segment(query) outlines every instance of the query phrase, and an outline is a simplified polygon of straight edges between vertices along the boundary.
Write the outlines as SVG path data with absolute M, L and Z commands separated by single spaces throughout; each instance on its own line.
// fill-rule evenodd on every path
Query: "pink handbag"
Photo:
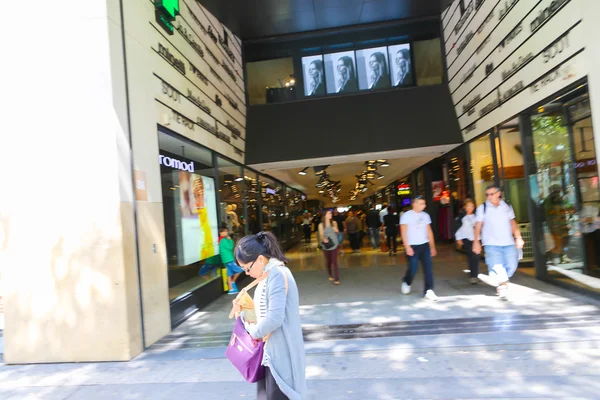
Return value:
M 230 361 L 239 371 L 248 382 L 254 383 L 264 379 L 265 370 L 262 361 L 265 343 L 261 340 L 254 340 L 246 330 L 240 316 L 236 320 L 230 342 L 225 354 Z
M 264 340 L 254 340 L 246 330 L 241 317 L 237 317 L 229 344 L 225 354 L 229 360 L 249 383 L 254 383 L 264 379 L 265 370 L 262 364 L 265 343 L 271 335 L 269 334 Z M 257 285 L 261 281 L 267 278 L 268 272 L 260 278 L 256 280 L 242 290 L 246 291 Z M 288 285 L 286 273 L 282 271 L 285 283 L 286 295 L 288 290 Z

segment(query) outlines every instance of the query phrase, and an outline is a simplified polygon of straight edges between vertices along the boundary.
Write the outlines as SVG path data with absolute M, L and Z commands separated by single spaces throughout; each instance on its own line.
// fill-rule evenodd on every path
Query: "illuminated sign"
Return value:
M 159 155 L 159 164 L 176 169 L 178 169 L 183 171 L 194 172 L 194 162 L 190 162 L 188 163 L 169 157 L 163 155 Z
M 410 185 L 405 183 L 401 184 L 399 184 L 397 188 L 397 195 L 402 196 L 409 196 L 411 193 Z
M 180 14 L 179 0 L 154 0 L 155 10 L 155 15 L 157 23 L 165 29 L 170 35 L 174 35 L 174 28 L 173 21 L 175 21 L 176 16 Z

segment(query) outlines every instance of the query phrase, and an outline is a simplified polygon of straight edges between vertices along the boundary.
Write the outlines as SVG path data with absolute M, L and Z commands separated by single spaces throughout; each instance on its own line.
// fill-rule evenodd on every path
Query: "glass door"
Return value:
M 539 248 L 544 255 L 545 267 L 549 276 L 559 278 L 567 277 L 573 273 L 584 273 L 585 255 L 580 220 L 580 204 L 578 200 L 578 188 L 574 165 L 574 149 L 572 148 L 565 108 L 561 105 L 544 111 L 530 117 L 533 146 L 533 166 L 535 171 L 530 171 L 530 195 L 534 197 L 539 217 L 536 222 L 540 241 Z

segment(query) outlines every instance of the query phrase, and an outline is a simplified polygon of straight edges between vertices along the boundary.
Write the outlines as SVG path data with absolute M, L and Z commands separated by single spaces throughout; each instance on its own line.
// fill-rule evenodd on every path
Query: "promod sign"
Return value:
M 180 14 L 179 0 L 154 0 L 155 10 L 155 14 L 157 23 L 171 35 L 175 34 L 174 33 L 174 28 L 173 21 L 175 21 L 176 16 Z

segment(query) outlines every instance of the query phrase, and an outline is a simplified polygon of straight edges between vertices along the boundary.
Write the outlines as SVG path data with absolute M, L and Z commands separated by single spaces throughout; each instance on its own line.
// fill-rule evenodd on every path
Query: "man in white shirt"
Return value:
M 487 201 L 477 208 L 473 253 L 480 254 L 482 249 L 481 238 L 485 251 L 485 259 L 488 267 L 489 275 L 479 274 L 479 278 L 486 283 L 497 288 L 497 294 L 506 301 L 509 280 L 517 269 L 519 260 L 518 249 L 523 249 L 524 243 L 517 225 L 513 208 L 501 199 L 502 191 L 499 187 L 492 185 L 485 190 Z
M 387 214 L 388 216 L 388 203 L 384 203 L 383 206 L 382 210 L 379 213 L 380 223 L 383 228 L 384 218 Z
M 425 200 L 420 196 L 413 199 L 412 204 L 412 210 L 405 212 L 402 216 L 400 223 L 403 242 L 408 260 L 408 267 L 402 285 L 402 293 L 406 295 L 410 293 L 411 289 L 411 285 L 416 274 L 419 260 L 421 261 L 425 277 L 424 297 L 429 300 L 437 301 L 437 297 L 433 291 L 434 284 L 432 266 L 432 257 L 437 255 L 433 233 L 431 227 L 431 218 L 424 210 L 426 206 Z

